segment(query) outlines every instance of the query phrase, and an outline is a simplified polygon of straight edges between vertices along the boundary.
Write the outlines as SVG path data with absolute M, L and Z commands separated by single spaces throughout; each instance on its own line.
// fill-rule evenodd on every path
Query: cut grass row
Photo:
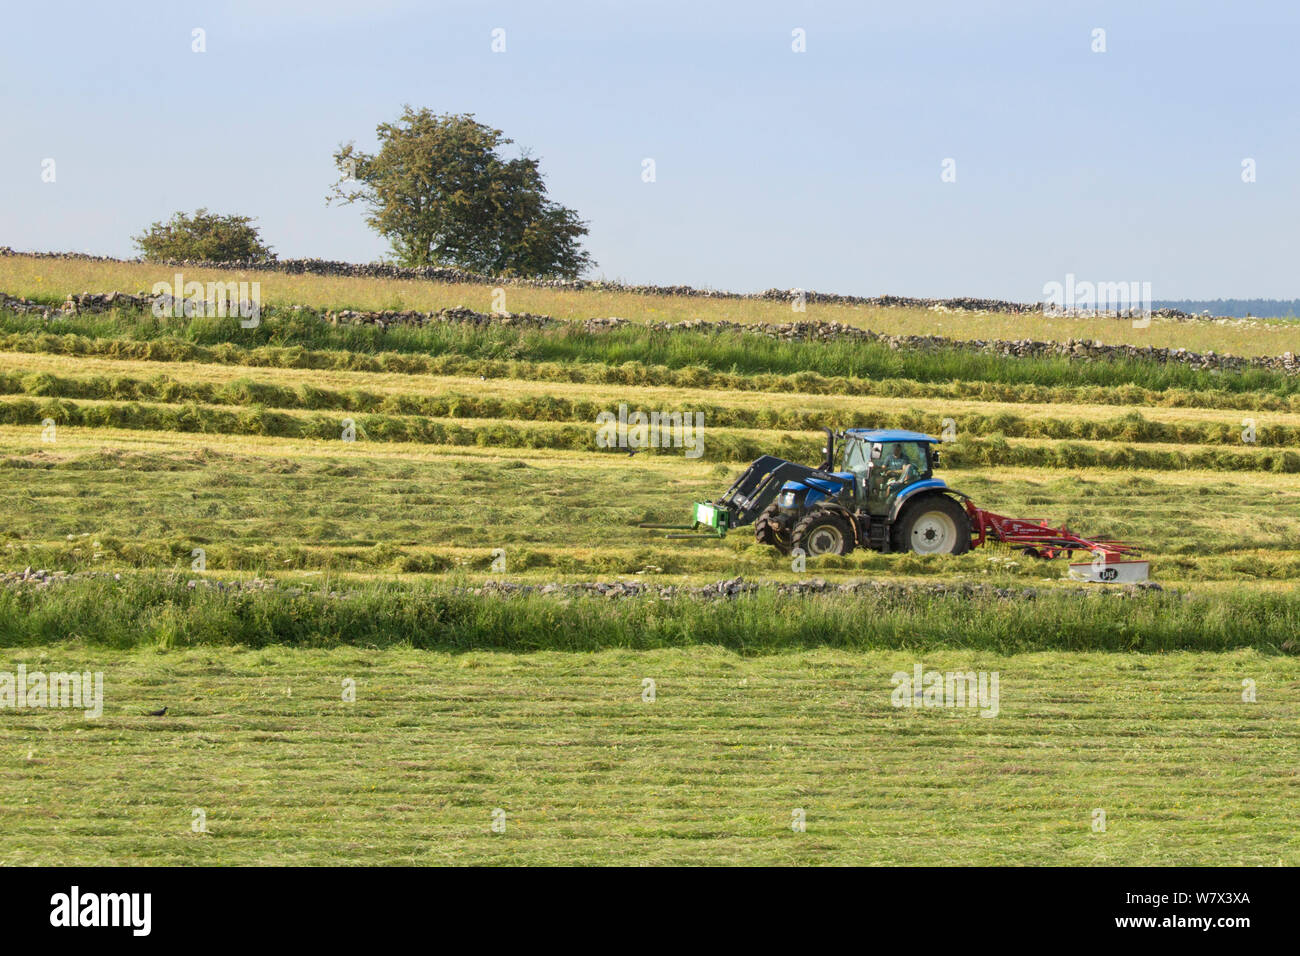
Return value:
M 795 409 L 827 419 L 842 412 L 863 424 L 906 403 L 907 408 L 946 417 L 955 413 L 991 416 L 1008 413 L 1029 418 L 1114 418 L 1118 407 L 1132 409 L 1157 422 L 1213 422 L 1241 426 L 1247 410 L 1261 423 L 1300 426 L 1300 411 L 1289 410 L 1290 401 L 1260 394 L 1149 392 L 1138 389 L 1094 389 L 1105 401 L 1065 401 L 1065 395 L 1039 395 L 1041 404 L 1025 403 L 1035 390 L 1000 386 L 998 396 L 977 397 L 979 383 L 952 383 L 950 389 L 900 381 L 870 383 L 868 394 L 812 393 L 787 388 L 776 402 L 770 392 L 740 389 L 506 378 L 476 374 L 405 374 L 398 372 L 267 367 L 190 362 L 178 366 L 133 359 L 78 356 L 74 362 L 60 355 L 0 351 L 0 376 L 22 393 L 40 387 L 31 376 L 54 376 L 53 389 L 87 389 L 87 394 L 111 398 L 139 398 L 165 394 L 172 381 L 203 390 L 193 393 L 216 395 L 245 382 L 253 389 L 269 386 L 272 395 L 298 396 L 303 388 L 341 394 L 363 393 L 373 396 L 434 396 L 453 393 L 484 399 L 518 402 L 541 396 L 577 402 L 596 402 L 605 410 L 627 401 L 630 407 L 661 410 L 718 405 L 753 416 L 772 409 Z M 137 381 L 146 392 L 130 391 Z M 1254 397 L 1259 404 L 1242 401 Z
M 565 398 L 538 393 L 506 397 L 451 391 L 375 391 L 364 388 L 334 389 L 308 383 L 287 386 L 249 376 L 220 383 L 184 381 L 163 374 L 150 377 L 56 375 L 46 371 L 20 374 L 0 372 L 0 395 L 25 395 L 45 398 L 211 405 L 443 418 L 498 419 L 595 425 L 598 416 L 626 404 L 630 410 L 670 411 L 653 405 L 654 398 L 633 390 L 607 391 L 602 398 Z M 720 404 L 715 400 L 696 401 L 671 409 L 688 417 L 702 414 L 706 427 L 811 431 L 827 425 L 836 429 L 864 424 L 940 434 L 947 420 L 960 435 L 1079 440 L 1240 446 L 1245 443 L 1243 421 L 1150 420 L 1136 410 L 1106 420 L 1094 417 L 1054 418 L 1040 413 L 1024 415 L 1008 409 L 985 415 L 953 408 L 935 412 L 874 408 L 867 416 L 820 403 L 789 406 Z M 1261 421 L 1252 430 L 1250 443 L 1265 447 L 1300 445 L 1300 425 Z
M 154 354 L 182 354 L 189 347 L 286 347 L 367 355 L 386 352 L 425 357 L 455 355 L 471 359 L 618 365 L 631 362 L 680 370 L 698 368 L 713 372 L 786 375 L 810 372 L 829 377 L 906 379 L 934 383 L 965 381 L 1048 386 L 1137 386 L 1154 390 L 1211 388 L 1228 391 L 1267 391 L 1280 396 L 1300 395 L 1300 377 L 1262 368 L 1214 375 L 1182 363 L 1130 358 L 1107 360 L 1006 356 L 973 348 L 893 349 L 881 342 L 783 340 L 743 332 L 678 330 L 667 333 L 634 325 L 590 333 L 575 325 L 544 329 L 435 323 L 420 327 L 330 324 L 308 313 L 265 318 L 257 328 L 243 329 L 238 318 L 163 318 L 121 311 L 50 319 L 0 311 L 0 336 L 7 340 L 58 334 L 152 348 Z
M 528 654 L 388 649 L 218 648 L 119 651 L 64 642 L 11 652 L 31 670 L 104 671 L 104 717 L 90 722 L 73 710 L 9 711 L 0 735 L 0 829 L 7 834 L 0 862 L 9 865 L 633 864 L 784 865 L 1296 865 L 1300 859 L 1295 821 L 1296 659 L 1252 652 L 1140 655 L 1053 653 L 1002 656 L 970 651 L 806 651 L 747 658 L 716 648 Z M 894 708 L 891 677 L 919 662 L 927 669 L 1000 672 L 1000 714 L 987 720 L 966 709 Z M 1257 703 L 1241 701 L 1241 680 L 1255 681 Z M 191 831 L 195 807 L 205 810 L 208 833 Z M 340 700 L 345 677 L 356 682 L 356 703 Z M 641 699 L 646 676 L 657 682 L 654 703 Z M 495 809 L 506 812 L 505 833 L 490 829 Z M 790 828 L 795 809 L 804 810 L 806 833 Z M 1106 811 L 1106 831 L 1092 830 L 1097 808 Z M 169 704 L 164 719 L 142 715 Z
M 0 352 L 161 363 L 199 363 L 256 368 L 380 373 L 416 376 L 429 375 L 571 383 L 720 390 L 758 393 L 873 396 L 907 398 L 963 399 L 1024 404 L 1092 404 L 1281 411 L 1300 411 L 1300 395 L 1293 389 L 1252 388 L 1235 373 L 1206 374 L 1191 387 L 1147 388 L 1136 385 L 1042 385 L 964 380 L 922 381 L 884 376 L 871 378 L 829 375 L 812 369 L 790 374 L 747 373 L 693 366 L 678 369 L 631 359 L 614 366 L 599 362 L 548 362 L 506 358 L 479 358 L 452 352 L 433 356 L 388 351 L 375 353 L 274 346 L 248 348 L 228 343 L 208 347 L 173 339 L 144 342 L 89 338 L 81 335 L 31 332 L 0 335 Z
M 267 435 L 325 440 L 344 436 L 350 421 L 360 442 L 404 442 L 517 449 L 560 449 L 626 456 L 626 448 L 600 446 L 595 421 L 580 424 L 510 419 L 434 418 L 424 414 L 356 414 L 272 410 L 256 404 L 235 410 L 228 406 L 47 399 L 0 400 L 0 424 L 39 426 L 50 421 L 57 426 L 240 435 Z M 1020 465 L 1063 468 L 1080 468 L 1300 472 L 1300 452 L 1276 448 L 1258 448 L 1241 442 L 1241 430 L 1209 425 L 1236 448 L 1163 443 L 1155 434 L 1165 426 L 1132 415 L 1111 425 L 1116 440 L 1010 440 L 997 431 L 986 438 L 968 437 L 979 424 L 966 422 L 963 440 L 945 447 L 948 464 L 957 467 Z M 758 429 L 706 428 L 695 436 L 700 452 L 711 462 L 750 462 L 765 454 L 796 461 L 817 461 L 824 438 L 814 433 Z M 904 413 L 885 417 L 888 422 L 936 430 L 929 416 Z M 677 444 L 644 448 L 645 454 L 684 455 L 683 437 Z M 1106 423 L 1080 423 L 1082 428 L 1101 432 Z M 1047 420 L 1033 419 L 1023 429 L 1041 425 Z M 1288 426 L 1269 426 L 1275 438 L 1280 432 Z M 1145 444 L 1127 443 L 1146 433 Z

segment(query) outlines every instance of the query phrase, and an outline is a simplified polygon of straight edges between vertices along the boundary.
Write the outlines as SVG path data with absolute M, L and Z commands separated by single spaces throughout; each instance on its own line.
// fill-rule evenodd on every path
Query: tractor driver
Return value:
M 902 444 L 895 443 L 889 456 L 883 460 L 883 474 L 887 480 L 887 494 L 891 495 L 907 485 L 914 478 L 916 470 L 914 464 L 905 456 Z

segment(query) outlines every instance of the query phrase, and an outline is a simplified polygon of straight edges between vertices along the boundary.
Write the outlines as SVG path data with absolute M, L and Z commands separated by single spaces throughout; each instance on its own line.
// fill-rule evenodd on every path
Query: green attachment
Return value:
M 702 527 L 709 530 L 718 537 L 723 537 L 731 526 L 731 512 L 727 509 L 708 502 L 697 502 L 694 507 L 695 527 Z
M 723 538 L 731 525 L 731 511 L 708 502 L 696 502 L 694 510 L 694 523 L 687 525 L 671 525 L 647 523 L 640 523 L 638 527 L 646 529 L 687 532 L 685 533 L 664 535 L 670 539 L 704 539 L 717 540 Z

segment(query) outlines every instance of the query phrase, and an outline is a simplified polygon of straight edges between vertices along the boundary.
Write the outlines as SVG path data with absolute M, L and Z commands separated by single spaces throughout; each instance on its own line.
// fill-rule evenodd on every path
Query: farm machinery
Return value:
M 1139 581 L 1148 577 L 1148 562 L 1131 560 L 1138 550 L 1115 540 L 1084 537 L 1042 521 L 1009 518 L 976 506 L 970 496 L 950 486 L 933 472 L 940 463 L 939 439 L 913 431 L 851 428 L 838 433 L 828 427 L 823 461 L 815 468 L 771 456 L 760 457 L 747 468 L 724 495 L 711 502 L 696 502 L 691 525 L 641 524 L 645 528 L 671 531 L 669 538 L 719 539 L 733 530 L 753 524 L 756 540 L 786 555 L 798 553 L 808 557 L 847 554 L 859 547 L 887 553 L 961 554 L 986 543 L 1003 543 L 1030 557 L 1049 559 L 1081 552 L 1091 557 L 1087 563 L 1070 565 L 1070 576 L 1093 581 Z

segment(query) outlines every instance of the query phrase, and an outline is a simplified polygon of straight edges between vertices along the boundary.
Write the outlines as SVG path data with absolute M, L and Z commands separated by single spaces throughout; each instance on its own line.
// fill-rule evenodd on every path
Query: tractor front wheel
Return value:
M 966 510 L 956 501 L 944 495 L 930 495 L 905 507 L 899 518 L 892 526 L 892 545 L 896 551 L 910 551 L 920 554 L 963 554 L 971 549 L 971 526 Z
M 789 525 L 790 517 L 779 510 L 776 505 L 770 505 L 760 516 L 755 523 L 755 538 L 758 543 L 772 546 L 783 555 L 789 555 L 792 547 Z
M 791 535 L 792 547 L 801 550 L 808 557 L 828 555 L 846 555 L 853 551 L 856 543 L 851 527 L 840 514 L 829 511 L 815 511 L 801 519 L 795 525 Z

